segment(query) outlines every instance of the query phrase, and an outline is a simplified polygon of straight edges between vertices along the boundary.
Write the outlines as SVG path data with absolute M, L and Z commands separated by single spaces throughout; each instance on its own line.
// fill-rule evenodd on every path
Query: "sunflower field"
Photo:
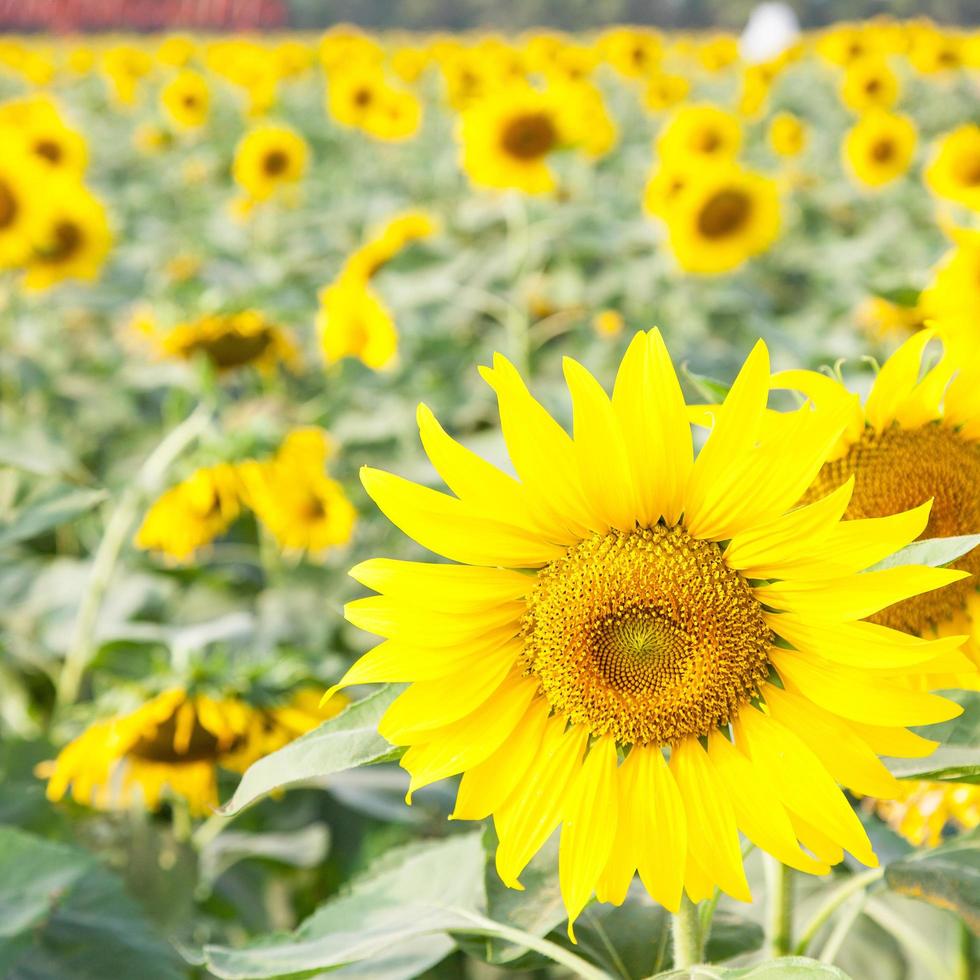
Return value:
M 980 344 L 980 33 L 886 18 L 789 36 L 762 55 L 731 34 L 678 34 L 621 26 L 586 34 L 369 34 L 349 26 L 293 36 L 0 37 L 0 973 L 7 980 L 147 980 L 353 977 L 362 980 L 642 980 L 653 977 L 782 980 L 977 980 L 980 976 Z

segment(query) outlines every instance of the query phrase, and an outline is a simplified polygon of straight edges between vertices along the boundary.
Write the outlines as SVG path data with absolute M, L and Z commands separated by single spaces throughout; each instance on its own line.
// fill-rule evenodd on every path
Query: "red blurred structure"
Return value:
M 0 0 L 0 31 L 35 31 L 62 32 L 122 30 L 145 31 L 164 29 L 197 30 L 253 30 L 274 29 L 286 26 L 288 22 L 288 6 L 285 0 Z

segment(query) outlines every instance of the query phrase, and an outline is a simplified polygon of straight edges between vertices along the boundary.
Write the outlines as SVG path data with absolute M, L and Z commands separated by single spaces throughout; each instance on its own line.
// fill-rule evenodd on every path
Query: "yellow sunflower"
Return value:
M 364 64 L 354 68 L 348 68 L 331 74 L 328 79 L 327 90 L 327 109 L 332 119 L 345 126 L 363 128 L 370 118 L 377 110 L 387 86 L 383 75 L 376 65 Z
M 674 107 L 686 99 L 690 91 L 690 82 L 685 76 L 668 73 L 657 73 L 647 83 L 644 93 L 644 103 L 647 108 L 653 111 L 661 111 Z
M 359 275 L 343 275 L 319 293 L 320 308 L 315 321 L 325 361 L 328 366 L 348 357 L 356 357 L 373 370 L 384 370 L 394 365 L 397 355 L 398 334 L 393 317 L 377 295 Z
M 873 801 L 874 811 L 905 839 L 917 847 L 934 847 L 940 845 L 947 831 L 964 832 L 980 827 L 980 785 L 908 780 L 899 784 L 900 791 L 894 799 Z
M 246 502 L 285 551 L 317 554 L 349 542 L 356 519 L 356 512 L 338 483 L 326 475 L 324 467 L 331 450 L 326 434 L 319 429 L 309 428 L 294 431 L 284 441 L 277 454 L 271 460 L 246 462 L 237 468 Z
M 924 317 L 940 319 L 946 327 L 962 325 L 967 335 L 975 344 L 980 338 L 980 231 L 957 230 L 954 235 L 954 245 L 941 259 L 932 272 L 929 283 L 920 295 L 919 302 Z
M 925 179 L 928 186 L 936 195 L 963 205 L 975 211 L 980 211 L 980 125 L 967 123 L 944 135 L 938 142 L 932 159 L 925 171 Z
M 10 101 L 0 105 L 0 126 L 9 126 L 17 132 L 6 135 L 11 137 L 15 135 L 26 151 L 46 172 L 80 177 L 84 173 L 88 159 L 87 143 L 81 133 L 68 126 L 64 121 L 54 101 L 48 97 L 39 95 Z
M 307 168 L 309 152 L 307 144 L 300 135 L 288 127 L 270 124 L 255 127 L 244 136 L 238 145 L 233 164 L 233 178 L 252 200 L 259 201 L 265 200 L 284 187 L 296 184 L 303 176 Z
M 915 125 L 907 116 L 879 111 L 873 111 L 863 115 L 847 133 L 842 144 L 842 154 L 845 167 L 859 184 L 872 188 L 877 188 L 892 182 L 906 173 L 911 165 L 916 146 L 917 136 Z
M 209 314 L 194 321 L 178 324 L 168 331 L 154 334 L 151 338 L 162 356 L 184 360 L 190 360 L 202 353 L 218 371 L 230 371 L 250 365 L 267 372 L 281 364 L 294 369 L 299 361 L 299 352 L 295 342 L 286 329 L 268 319 L 259 311 L 250 309 L 238 312 Z
M 51 178 L 46 182 L 43 200 L 39 201 L 31 233 L 32 251 L 27 263 L 24 280 L 25 287 L 32 290 L 46 289 L 67 279 L 93 280 L 98 277 L 111 245 L 111 235 L 105 210 L 100 201 L 80 183 L 71 177 Z
M 293 701 L 269 708 L 258 708 L 238 698 L 193 694 L 179 687 L 161 693 L 132 712 L 94 723 L 60 752 L 55 762 L 39 766 L 39 775 L 48 779 L 47 796 L 51 801 L 61 800 L 68 791 L 77 802 L 101 809 L 121 809 L 140 803 L 146 810 L 155 811 L 168 799 L 183 799 L 192 816 L 207 816 L 218 806 L 217 771 L 221 769 L 241 773 L 252 763 L 341 711 L 347 699 L 333 699 L 318 708 L 309 691 L 300 691 Z
M 767 135 L 769 144 L 775 154 L 782 157 L 796 157 L 802 152 L 806 145 L 808 134 L 805 126 L 798 116 L 788 112 L 782 112 L 775 115 L 770 122 Z
M 780 229 L 780 207 L 777 186 L 772 179 L 733 164 L 700 169 L 694 173 L 662 214 L 668 229 L 670 246 L 679 265 L 686 271 L 705 274 L 717 274 L 732 270 L 751 257 L 765 251 L 777 237 Z
M 735 115 L 717 106 L 706 104 L 684 106 L 672 115 L 658 135 L 656 143 L 657 152 L 662 160 L 680 160 L 691 157 L 714 161 L 731 160 L 737 156 L 742 142 L 742 126 Z
M 196 470 L 191 476 L 166 491 L 151 506 L 135 536 L 134 543 L 140 549 L 161 552 L 169 558 L 179 562 L 187 561 L 199 550 L 224 533 L 241 513 L 242 486 L 236 468 L 230 464 L 222 463 L 214 466 Z
M 691 168 L 684 166 L 683 162 L 675 160 L 660 165 L 652 171 L 648 178 L 644 193 L 644 210 L 653 217 L 665 218 L 669 210 L 689 184 L 691 179 Z
M 174 76 L 163 88 L 160 95 L 161 106 L 169 119 L 178 129 L 191 130 L 199 128 L 207 122 L 210 106 L 210 90 L 206 80 L 200 73 L 187 69 Z
M 33 227 L 33 215 L 35 208 L 36 196 L 34 192 L 36 184 L 36 173 L 27 156 L 14 148 L 0 156 L 0 270 L 21 264 L 28 257 L 30 246 L 29 235 Z M 0 142 L 6 139 L 6 130 L 0 127 Z
M 878 58 L 865 58 L 853 64 L 847 69 L 842 82 L 840 92 L 841 101 L 848 108 L 858 113 L 862 113 L 873 109 L 890 110 L 897 102 L 900 92 L 898 77 L 885 60 Z
M 462 145 L 461 165 L 474 185 L 492 188 L 514 188 L 529 194 L 547 193 L 555 189 L 555 179 L 548 163 L 550 156 L 568 141 L 561 127 L 564 114 L 560 102 L 547 93 L 530 88 L 512 86 L 478 101 L 461 115 L 460 136 Z
M 515 369 L 500 355 L 481 373 L 496 394 L 515 479 L 452 440 L 424 405 L 417 412 L 424 448 L 451 495 L 366 467 L 361 479 L 369 495 L 396 526 L 452 564 L 374 559 L 356 566 L 351 575 L 379 594 L 347 604 L 348 621 L 385 639 L 351 668 L 339 685 L 410 681 L 378 726 L 386 739 L 409 748 L 401 763 L 411 773 L 410 791 L 462 772 L 454 818 L 495 820 L 499 877 L 514 888 L 528 862 L 560 823 L 559 879 L 571 926 L 591 895 L 620 904 L 636 871 L 659 904 L 677 910 L 683 888 L 697 902 L 717 887 L 738 899 L 749 900 L 737 831 L 794 868 L 822 874 L 848 851 L 865 864 L 877 863 L 864 829 L 837 784 L 887 797 L 896 784 L 876 755 L 925 755 L 935 746 L 905 728 L 956 716 L 961 707 L 909 684 L 955 658 L 960 638 L 926 641 L 863 620 L 882 606 L 962 578 L 958 571 L 916 567 L 862 571 L 916 538 L 928 519 L 929 505 L 889 518 L 842 522 L 852 483 L 805 507 L 797 503 L 839 438 L 845 418 L 808 410 L 786 415 L 779 427 L 764 426 L 770 383 L 768 352 L 762 342 L 752 351 L 723 405 L 712 407 L 713 429 L 696 457 L 682 392 L 659 331 L 635 336 L 619 369 L 611 399 L 583 366 L 565 359 L 575 435 L 569 436 L 531 396 Z
M 342 276 L 351 276 L 369 279 L 383 266 L 394 258 L 410 242 L 431 236 L 436 231 L 436 224 L 430 215 L 420 210 L 409 210 L 391 218 L 346 260 L 342 272 Z

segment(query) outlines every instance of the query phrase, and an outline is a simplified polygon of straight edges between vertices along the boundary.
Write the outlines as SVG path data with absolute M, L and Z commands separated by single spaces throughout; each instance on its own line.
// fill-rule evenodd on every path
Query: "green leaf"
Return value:
M 91 855 L 75 847 L 47 841 L 11 827 L 0 827 L 0 976 L 47 980 L 70 977 L 74 980 L 103 980 L 110 976 L 138 976 L 143 980 L 177 980 L 184 974 L 172 949 L 152 932 L 130 896 L 126 895 L 119 880 L 101 867 Z
M 80 489 L 65 484 L 49 489 L 29 500 L 20 508 L 0 522 L 0 547 L 7 547 L 18 542 L 32 539 L 47 531 L 72 521 L 101 503 L 106 497 L 105 491 Z
M 917 306 L 921 295 L 921 291 L 911 286 L 904 286 L 891 289 L 874 290 L 874 294 L 896 305 L 906 308 L 911 309 Z
M 23 470 L 38 476 L 53 476 L 69 474 L 78 471 L 78 463 L 66 447 L 56 444 L 41 428 L 32 427 L 16 432 L 8 432 L 0 436 L 0 466 L 8 466 Z
M 314 823 L 302 829 L 289 832 L 276 832 L 256 833 L 229 831 L 220 834 L 204 846 L 200 855 L 200 875 L 202 882 L 211 885 L 224 872 L 241 860 L 260 858 L 302 868 L 315 867 L 323 862 L 329 850 L 329 830 L 326 824 Z
M 917 759 L 884 759 L 887 766 L 896 778 L 976 783 L 980 783 L 980 693 L 967 691 L 946 692 L 945 696 L 960 703 L 964 709 L 961 715 L 947 722 L 918 728 L 916 732 L 941 744 L 930 756 Z
M 396 951 L 422 937 L 468 926 L 464 913 L 479 913 L 486 903 L 483 888 L 484 852 L 478 832 L 398 848 L 384 856 L 369 872 L 354 881 L 347 892 L 326 902 L 294 932 L 263 937 L 237 949 L 214 945 L 203 948 L 208 970 L 224 980 L 255 980 L 342 966 Z
M 908 565 L 922 565 L 934 567 L 945 566 L 971 551 L 980 544 L 980 534 L 918 540 L 886 558 L 868 570 L 873 571 Z
M 980 934 L 980 827 L 928 851 L 920 851 L 902 860 L 890 864 L 885 870 L 885 881 L 892 890 L 907 897 L 916 898 L 942 908 L 952 910 L 962 917 L 974 932 Z
M 378 721 L 401 690 L 399 685 L 387 685 L 378 691 L 350 705 L 340 714 L 273 753 L 259 760 L 246 770 L 231 799 L 221 810 L 224 815 L 233 816 L 260 798 L 276 790 L 363 765 L 369 765 L 398 759 L 404 751 L 391 745 L 377 733 Z
M 837 967 L 804 957 L 786 957 L 745 968 L 729 969 L 712 966 L 699 966 L 689 969 L 674 970 L 656 975 L 656 980 L 851 980 L 848 976 Z
M 710 934 L 706 945 L 705 956 L 711 963 L 723 962 L 738 955 L 760 949 L 764 941 L 764 931 L 758 923 L 747 918 L 728 908 L 717 908 L 712 918 Z
M 685 363 L 681 365 L 681 376 L 689 382 L 702 397 L 712 404 L 721 404 L 727 396 L 731 386 L 704 375 L 694 372 Z

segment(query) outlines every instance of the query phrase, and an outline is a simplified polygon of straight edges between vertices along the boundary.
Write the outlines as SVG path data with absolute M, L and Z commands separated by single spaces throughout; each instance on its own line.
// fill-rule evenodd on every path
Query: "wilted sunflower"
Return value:
M 316 325 L 325 361 L 328 366 L 348 357 L 356 357 L 373 370 L 383 370 L 393 365 L 397 355 L 398 336 L 394 320 L 381 300 L 362 277 L 354 275 L 343 275 L 319 293 L 320 308 L 316 318 Z
M 492 188 L 513 188 L 529 194 L 547 193 L 555 189 L 554 176 L 548 164 L 549 157 L 568 142 L 562 128 L 563 111 L 560 102 L 550 95 L 526 86 L 510 86 L 480 100 L 462 113 L 460 129 L 462 167 L 475 185 Z
M 660 159 L 668 161 L 694 157 L 718 161 L 734 159 L 738 153 L 742 140 L 742 126 L 735 115 L 719 107 L 709 104 L 688 105 L 676 111 L 666 123 L 657 138 L 656 146 Z
M 326 475 L 325 465 L 332 448 L 326 434 L 321 429 L 305 428 L 290 433 L 272 460 L 246 462 L 237 468 L 247 504 L 285 551 L 318 554 L 349 541 L 356 519 L 356 512 L 346 497 L 340 484 Z
M 857 182 L 868 187 L 876 188 L 889 183 L 906 173 L 912 161 L 917 141 L 915 124 L 907 116 L 879 111 L 871 111 L 866 114 L 846 133 L 842 146 L 842 155 L 845 166 Z
M 806 146 L 807 138 L 807 130 L 800 118 L 789 112 L 782 112 L 775 115 L 770 122 L 767 135 L 769 144 L 775 154 L 784 157 L 794 157 L 799 155 Z
M 636 335 L 619 369 L 612 399 L 578 362 L 564 361 L 573 407 L 573 438 L 548 415 L 503 356 L 481 372 L 496 394 L 515 479 L 453 441 L 423 405 L 418 414 L 423 446 L 453 496 L 365 467 L 361 478 L 368 493 L 394 525 L 455 565 L 376 559 L 357 565 L 351 575 L 380 594 L 347 605 L 347 620 L 386 639 L 352 666 L 340 683 L 412 682 L 384 715 L 379 731 L 394 744 L 410 746 L 401 763 L 411 774 L 409 795 L 438 780 L 463 772 L 453 817 L 494 820 L 499 842 L 495 864 L 504 883 L 517 888 L 524 867 L 560 823 L 559 878 L 571 922 L 594 890 L 601 899 L 621 903 L 636 869 L 655 900 L 675 911 L 684 888 L 698 902 L 716 887 L 748 901 L 737 830 L 793 868 L 821 874 L 847 850 L 867 865 L 876 861 L 866 834 L 836 783 L 887 797 L 896 783 L 875 755 L 921 755 L 935 746 L 903 727 L 954 717 L 961 707 L 908 683 L 952 658 L 961 638 L 926 641 L 862 620 L 887 604 L 960 579 L 963 572 L 918 567 L 862 572 L 919 535 L 928 518 L 928 506 L 882 520 L 842 521 L 852 484 L 804 508 L 796 505 L 839 437 L 845 418 L 803 410 L 766 423 L 770 378 L 767 348 L 756 345 L 722 406 L 712 407 L 713 430 L 695 458 L 687 407 L 660 333 Z
M 210 90 L 206 80 L 200 73 L 192 70 L 183 70 L 164 86 L 160 95 L 161 106 L 170 120 L 178 129 L 187 130 L 198 129 L 206 123 L 210 108 Z
M 670 246 L 679 265 L 686 271 L 705 274 L 717 274 L 732 270 L 751 257 L 766 250 L 777 237 L 780 227 L 780 208 L 778 191 L 774 180 L 733 164 L 698 169 L 662 213 L 668 228 Z
M 890 110 L 898 100 L 900 88 L 897 76 L 884 59 L 872 57 L 860 60 L 849 67 L 844 76 L 840 91 L 841 100 L 846 107 L 858 113 L 862 113 L 872 109 Z
M 179 324 L 153 338 L 162 356 L 189 360 L 202 353 L 218 371 L 229 371 L 250 365 L 268 371 L 280 364 L 295 368 L 299 359 L 298 348 L 287 330 L 270 320 L 259 311 L 250 309 L 237 312 L 208 314 L 194 321 Z
M 198 469 L 188 478 L 166 491 L 151 506 L 135 536 L 134 543 L 138 548 L 160 552 L 177 561 L 186 561 L 197 551 L 225 532 L 241 512 L 241 482 L 234 466 L 224 463 L 210 467 Z
M 99 275 L 111 244 L 111 235 L 105 210 L 100 201 L 80 183 L 71 177 L 51 178 L 46 182 L 44 198 L 39 201 L 32 232 L 32 252 L 28 260 L 24 280 L 27 289 L 44 289 L 68 279 L 93 280 Z
M 217 698 L 176 688 L 161 693 L 131 713 L 96 722 L 62 750 L 54 762 L 39 766 L 39 775 L 48 779 L 47 796 L 51 801 L 61 800 L 69 789 L 75 801 L 102 809 L 121 809 L 140 802 L 147 810 L 154 811 L 168 798 L 184 799 L 192 816 L 206 816 L 218 806 L 217 770 L 243 772 L 249 765 L 341 711 L 347 699 L 336 697 L 319 708 L 307 689 L 279 706 L 259 708 L 235 697 Z
M 233 165 L 233 175 L 236 182 L 253 200 L 260 201 L 267 199 L 280 189 L 297 183 L 303 176 L 307 167 L 309 151 L 306 143 L 300 135 L 288 127 L 276 125 L 262 125 L 254 128 L 246 134 L 238 144 Z
M 925 171 L 925 179 L 929 188 L 937 195 L 963 205 L 975 211 L 980 211 L 980 125 L 970 123 L 962 125 L 943 136 L 938 142 L 932 159 Z

